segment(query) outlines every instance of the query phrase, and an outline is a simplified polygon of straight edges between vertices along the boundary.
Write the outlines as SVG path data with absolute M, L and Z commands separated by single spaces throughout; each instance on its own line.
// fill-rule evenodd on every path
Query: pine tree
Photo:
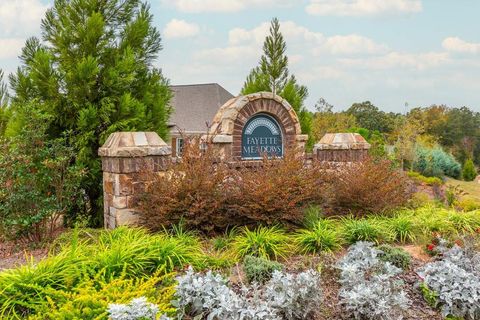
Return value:
M 0 69 L 0 138 L 4 135 L 8 121 L 9 117 L 8 100 L 8 94 L 7 85 L 4 83 L 3 78 L 4 75 L 3 70 Z
M 468 159 L 463 166 L 462 177 L 465 181 L 472 181 L 476 178 L 477 174 L 477 171 L 473 162 L 472 159 Z
M 49 133 L 53 138 L 72 132 L 72 142 L 77 152 L 76 163 L 88 169 L 89 175 L 82 184 L 90 200 L 90 206 L 97 218 L 101 218 L 102 198 L 101 165 L 97 152 L 110 133 L 117 131 L 155 131 L 163 137 L 167 136 L 167 124 L 170 111 L 168 104 L 171 95 L 167 80 L 159 69 L 153 67 L 154 60 L 161 49 L 161 39 L 158 30 L 152 26 L 152 16 L 149 11 L 149 6 L 137 0 L 56 0 L 42 21 L 42 41 L 33 37 L 27 41 L 20 57 L 22 65 L 10 79 L 10 83 L 15 93 L 14 104 L 32 100 L 38 101 L 54 118 Z
M 286 43 L 280 31 L 280 24 L 278 19 L 274 18 L 271 23 L 269 34 L 265 39 L 263 46 L 263 54 L 260 59 L 259 66 L 252 69 L 245 82 L 241 92 L 244 95 L 261 91 L 268 91 L 280 96 L 288 101 L 298 115 L 302 129 L 302 133 L 309 134 L 309 140 L 307 147 L 313 146 L 313 138 L 311 134 L 311 123 L 314 116 L 304 107 L 304 102 L 308 95 L 308 91 L 306 87 L 298 84 L 294 75 L 289 75 L 288 64 L 288 58 L 286 54 Z

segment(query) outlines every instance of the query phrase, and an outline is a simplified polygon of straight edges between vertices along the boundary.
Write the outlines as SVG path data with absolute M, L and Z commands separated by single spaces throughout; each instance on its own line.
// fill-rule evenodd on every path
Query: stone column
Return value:
M 104 227 L 111 229 L 124 225 L 135 225 L 138 220 L 138 208 L 136 208 L 134 198 L 143 192 L 145 184 L 152 180 L 145 176 L 140 174 L 144 170 L 151 173 L 166 171 L 171 160 L 171 148 L 154 132 L 116 132 L 111 134 L 105 143 L 98 151 L 102 161 L 103 179 L 104 207 Z

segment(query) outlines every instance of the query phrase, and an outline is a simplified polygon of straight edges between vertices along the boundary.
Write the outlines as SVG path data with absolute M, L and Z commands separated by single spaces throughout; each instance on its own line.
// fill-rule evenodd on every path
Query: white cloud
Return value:
M 165 25 L 164 33 L 165 37 L 169 39 L 178 38 L 185 38 L 194 36 L 198 34 L 200 29 L 198 25 L 182 20 L 173 19 Z
M 406 68 L 417 70 L 423 70 L 445 64 L 449 62 L 449 58 L 448 53 L 442 52 L 431 52 L 414 54 L 410 53 L 391 52 L 383 56 L 360 59 L 358 58 L 346 59 L 346 58 L 338 60 L 346 67 L 357 67 L 365 69 L 378 70 L 399 68 L 400 71 Z
M 385 53 L 388 49 L 387 45 L 378 44 L 371 39 L 366 37 L 354 34 L 344 36 L 342 35 L 328 37 L 324 45 L 324 49 L 328 50 L 331 54 L 360 54 L 365 53 L 370 54 Z
M 0 38 L 0 59 L 5 59 L 14 58 L 20 55 L 20 52 L 24 44 L 24 39 L 16 38 Z
M 173 6 L 178 10 L 182 12 L 192 13 L 211 12 L 238 12 L 250 8 L 255 8 L 264 7 L 268 8 L 275 7 L 284 7 L 289 6 L 295 3 L 295 0 L 163 0 L 164 4 Z
M 420 12 L 422 9 L 422 4 L 421 0 L 310 0 L 309 4 L 306 8 L 306 12 L 312 15 L 324 15 L 347 16 L 364 16 L 385 14 L 412 13 Z
M 449 37 L 445 39 L 444 39 L 442 43 L 443 48 L 447 50 L 452 52 L 467 53 L 474 53 L 472 54 L 480 53 L 480 43 L 473 43 L 465 41 L 457 37 Z
M 0 37 L 17 36 L 29 36 L 37 32 L 40 28 L 40 22 L 48 6 L 44 4 L 39 0 L 2 0 L 0 3 Z

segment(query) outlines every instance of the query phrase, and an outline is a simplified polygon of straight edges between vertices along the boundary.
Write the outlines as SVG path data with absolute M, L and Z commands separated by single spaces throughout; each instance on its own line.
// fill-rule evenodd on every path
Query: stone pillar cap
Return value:
M 356 133 L 326 133 L 321 139 L 321 140 L 314 145 L 314 150 L 341 150 L 352 149 L 357 150 L 361 149 L 366 150 L 370 148 L 371 146 L 360 134 Z
M 150 156 L 171 155 L 171 149 L 159 136 L 156 132 L 115 132 L 110 135 L 102 147 L 99 149 L 98 154 L 102 157 L 139 157 Z

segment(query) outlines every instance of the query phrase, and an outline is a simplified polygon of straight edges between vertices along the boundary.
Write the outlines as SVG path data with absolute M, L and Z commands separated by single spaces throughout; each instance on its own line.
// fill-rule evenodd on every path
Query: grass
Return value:
M 150 277 L 160 270 L 169 272 L 182 269 L 191 264 L 196 270 L 215 269 L 228 270 L 243 257 L 250 256 L 272 259 L 286 258 L 297 250 L 304 254 L 314 254 L 339 250 L 343 244 L 350 244 L 359 241 L 371 241 L 377 243 L 417 243 L 431 240 L 432 233 L 439 233 L 444 237 L 456 237 L 460 234 L 478 232 L 480 228 L 480 211 L 462 212 L 431 205 L 416 209 L 400 210 L 390 217 L 382 217 L 374 216 L 357 219 L 352 216 L 341 218 L 322 218 L 318 210 L 312 209 L 306 227 L 293 234 L 289 234 L 278 226 L 270 227 L 260 226 L 254 229 L 232 230 L 217 238 L 207 239 L 184 229 L 180 225 L 170 230 L 155 234 L 150 234 L 145 230 L 137 228 L 120 228 L 108 231 L 75 230 L 56 241 L 49 257 L 38 262 L 33 261 L 21 267 L 5 271 L 0 273 L 0 319 L 20 319 L 27 318 L 45 306 L 53 292 L 62 292 L 67 295 L 74 292 L 84 283 L 90 281 L 107 284 L 118 279 L 141 279 Z
M 271 227 L 260 226 L 253 230 L 245 228 L 242 231 L 234 240 L 232 246 L 236 254 L 240 257 L 244 257 L 248 255 L 269 259 L 285 258 L 291 250 L 290 239 L 283 229 L 277 226 Z
M 472 199 L 480 202 L 480 183 L 479 183 L 472 181 L 469 182 L 467 181 L 456 180 L 451 178 L 447 178 L 446 183 L 447 186 L 452 185 L 450 186 L 455 186 L 455 185 L 459 186 L 462 190 L 466 192 L 467 194 L 462 197 L 465 199 Z
M 343 240 L 331 221 L 325 219 L 318 221 L 307 229 L 299 230 L 294 237 L 296 243 L 301 253 L 314 254 L 321 252 L 331 252 L 340 248 L 342 244 Z
M 357 219 L 351 216 L 342 219 L 342 230 L 343 236 L 345 240 L 348 244 L 352 244 L 358 241 L 367 241 L 377 243 L 384 242 L 388 242 L 392 237 L 390 230 L 386 226 L 383 220 L 372 217 L 368 218 L 361 219 Z

